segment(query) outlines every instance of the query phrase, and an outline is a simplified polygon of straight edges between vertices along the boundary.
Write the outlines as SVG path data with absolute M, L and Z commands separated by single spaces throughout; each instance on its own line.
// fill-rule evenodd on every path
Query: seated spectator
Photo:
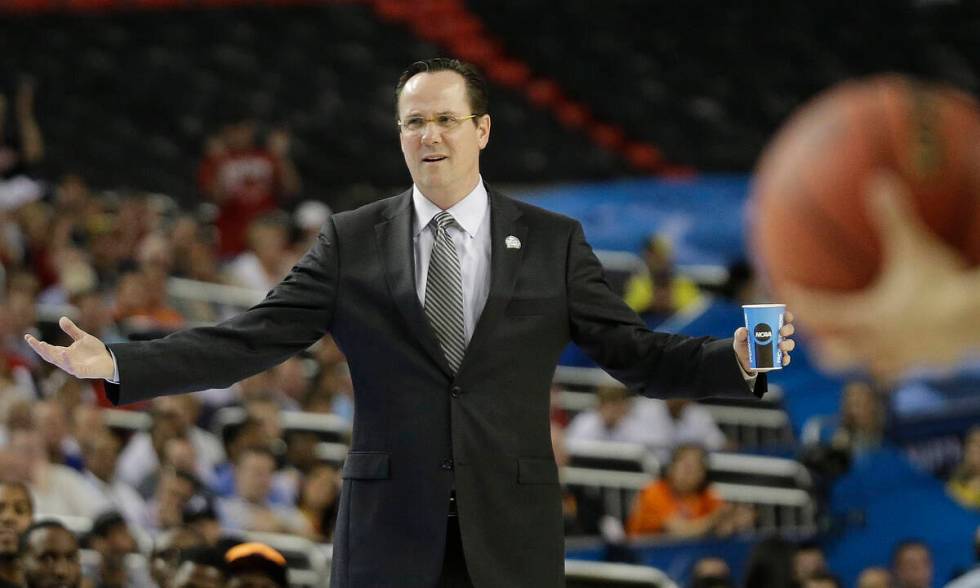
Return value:
M 252 447 L 243 451 L 235 465 L 235 480 L 237 496 L 222 499 L 219 503 L 220 514 L 225 528 L 233 530 L 265 532 L 294 533 L 308 537 L 312 535 L 311 526 L 295 507 L 284 505 L 274 505 L 270 503 L 269 496 L 276 467 L 276 457 L 265 447 Z
M 82 465 L 82 457 L 78 442 L 70 435 L 67 412 L 64 405 L 56 400 L 44 400 L 33 403 L 34 422 L 41 434 L 44 441 L 49 460 L 53 463 L 67 465 L 73 469 L 80 470 Z
M 830 445 L 835 448 L 849 451 L 854 457 L 881 447 L 885 425 L 885 412 L 878 394 L 869 383 L 862 381 L 853 381 L 845 386 L 841 403 L 839 423 L 830 440 Z
M 311 537 L 316 541 L 327 543 L 332 541 L 334 528 L 339 509 L 341 480 L 339 471 L 330 464 L 319 463 L 307 469 L 303 478 L 298 498 L 297 507 L 306 519 L 312 531 Z
M 662 479 L 652 483 L 640 492 L 627 522 L 627 533 L 631 536 L 650 534 L 664 534 L 675 537 L 698 537 L 710 535 L 723 536 L 751 528 L 753 521 L 752 511 L 746 507 L 727 504 L 710 488 L 708 477 L 707 453 L 702 447 L 695 445 L 682 445 L 676 449 Z
M 8 588 L 12 586 L 22 586 L 24 582 L 24 576 L 21 564 L 21 555 L 19 547 L 19 536 L 32 524 L 33 514 L 33 506 L 29 490 L 23 483 L 7 481 L 0 481 L 0 588 Z
M 116 289 L 113 317 L 120 331 L 124 333 L 148 336 L 165 334 L 181 328 L 185 322 L 183 318 L 175 309 L 168 307 L 155 291 L 160 287 L 159 279 L 148 273 L 131 271 L 120 276 Z
M 892 588 L 891 574 L 887 569 L 880 567 L 867 567 L 859 574 L 856 586 L 859 588 Z
M 147 517 L 151 529 L 164 530 L 183 526 L 183 513 L 191 501 L 202 490 L 199 482 L 191 473 L 171 467 L 165 467 L 161 472 L 158 484 L 153 495 L 147 503 Z
M 639 397 L 635 399 L 634 411 L 640 421 L 644 422 L 656 440 L 648 441 L 648 447 L 655 452 L 661 461 L 666 461 L 675 447 L 684 444 L 698 444 L 710 451 L 725 449 L 734 449 L 734 444 L 727 441 L 724 434 L 717 425 L 707 408 L 689 399 L 672 399 L 664 400 Z
M 655 235 L 648 240 L 643 253 L 646 270 L 631 277 L 625 286 L 624 299 L 629 306 L 649 322 L 661 322 L 675 313 L 697 302 L 701 296 L 697 286 L 693 281 L 677 273 L 672 256 L 672 247 L 666 238 Z
M 282 554 L 268 546 L 260 543 L 244 543 L 229 549 L 225 556 L 228 572 L 228 579 L 227 588 L 288 588 L 288 573 L 286 559 Z
M 288 250 L 289 233 L 288 220 L 281 214 L 270 213 L 258 218 L 249 225 L 248 232 L 248 249 L 237 256 L 226 268 L 226 281 L 230 284 L 263 292 L 270 290 L 287 274 L 292 264 Z
M 124 482 L 138 489 L 148 475 L 158 470 L 165 457 L 168 440 L 178 437 L 185 437 L 192 444 L 196 462 L 193 472 L 199 478 L 210 483 L 216 465 L 224 461 L 224 453 L 220 443 L 214 435 L 195 425 L 200 409 L 200 404 L 194 395 L 178 395 L 154 399 L 150 412 L 152 418 L 150 431 L 133 434 L 120 456 L 117 473 Z
M 13 98 L 12 109 L 5 94 L 0 93 L 0 180 L 7 180 L 20 176 L 28 175 L 44 158 L 44 142 L 42 133 L 35 114 L 35 80 L 29 76 L 20 76 Z M 8 117 L 7 111 L 11 110 L 14 116 Z M 14 123 L 8 127 L 8 120 Z
M 223 444 L 227 460 L 217 466 L 211 487 L 215 494 L 222 497 L 235 495 L 234 466 L 243 450 L 249 447 L 260 446 L 267 447 L 271 446 L 272 440 L 262 422 L 255 418 L 247 416 L 245 420 L 239 423 L 230 423 L 221 430 Z
M 818 571 L 810 576 L 800 584 L 802 588 L 844 588 L 840 580 L 835 576 L 825 571 Z
M 931 588 L 933 584 L 933 567 L 930 549 L 924 542 L 914 539 L 900 541 L 893 549 L 891 560 L 895 588 Z
M 181 562 L 181 555 L 195 547 L 205 547 L 205 542 L 199 533 L 187 527 L 174 527 L 158 534 L 155 539 L 149 562 L 150 573 L 159 588 L 172 588 L 174 576 Z
M 119 437 L 107 428 L 103 427 L 81 444 L 85 465 L 83 478 L 101 499 L 100 504 L 96 510 L 102 512 L 113 510 L 120 512 L 129 524 L 141 528 L 147 527 L 146 512 L 146 503 L 136 490 L 116 478 L 116 468 L 121 445 Z
M 223 555 L 219 550 L 209 547 L 197 547 L 185 550 L 180 557 L 181 562 L 170 585 L 173 588 L 225 588 L 227 566 Z
M 218 545 L 223 537 L 223 531 L 214 500 L 208 497 L 197 496 L 192 499 L 184 510 L 182 518 L 185 526 L 199 534 L 207 546 L 214 547 Z
M 21 552 L 27 588 L 79 588 L 82 581 L 78 541 L 72 532 L 59 522 L 52 520 L 42 520 L 31 525 L 21 536 Z
M 708 556 L 710 557 L 704 557 L 696 561 L 692 569 L 690 580 L 690 588 L 734 588 L 734 581 L 731 575 L 730 567 L 724 559 Z
M 97 584 L 102 588 L 150 588 L 152 581 L 145 568 L 130 568 L 127 564 L 127 556 L 139 552 L 138 545 L 124 518 L 117 512 L 106 512 L 96 517 L 92 524 L 92 528 L 86 540 L 86 547 L 98 553 L 100 557 L 97 568 L 86 569 L 83 575 L 88 578 L 98 578 Z
M 580 413 L 574 417 L 565 432 L 566 441 L 571 442 L 580 440 L 617 442 L 642 444 L 649 447 L 658 446 L 662 441 L 660 432 L 643 420 L 635 410 L 635 400 L 626 388 L 619 386 L 601 386 L 596 393 L 598 404 L 596 408 Z
M 980 510 L 980 426 L 974 426 L 966 434 L 963 443 L 963 452 L 961 462 L 955 469 L 949 480 L 947 488 L 951 496 L 964 507 Z
M 32 428 L 16 428 L 9 431 L 10 437 L 9 446 L 13 453 L 15 462 L 10 473 L 13 479 L 27 483 L 32 493 L 36 512 L 44 514 L 92 517 L 100 501 L 98 497 L 78 472 L 66 466 L 50 463 L 40 432 Z
M 793 565 L 794 577 L 799 584 L 803 585 L 807 579 L 815 575 L 827 572 L 827 568 L 826 557 L 823 550 L 817 542 L 803 542 L 798 545 L 793 557 Z

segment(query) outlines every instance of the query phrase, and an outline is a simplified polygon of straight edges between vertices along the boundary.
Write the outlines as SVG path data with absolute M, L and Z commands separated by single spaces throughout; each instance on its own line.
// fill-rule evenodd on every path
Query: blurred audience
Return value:
M 754 513 L 748 506 L 725 503 L 710 486 L 708 475 L 707 452 L 699 445 L 681 445 L 675 450 L 662 478 L 650 484 L 639 493 L 627 523 L 628 535 L 664 534 L 676 537 L 725 536 L 751 529 L 754 522 Z

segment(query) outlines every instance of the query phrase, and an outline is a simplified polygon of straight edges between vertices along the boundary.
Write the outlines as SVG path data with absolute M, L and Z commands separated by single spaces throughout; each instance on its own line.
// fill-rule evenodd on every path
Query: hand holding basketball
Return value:
M 830 371 L 844 371 L 864 366 L 882 380 L 896 379 L 905 368 L 923 364 L 941 367 L 955 360 L 967 343 L 954 336 L 958 322 L 965 320 L 958 298 L 970 295 L 971 289 L 961 278 L 970 264 L 964 255 L 945 243 L 930 230 L 915 212 L 908 186 L 896 174 L 883 172 L 871 181 L 867 196 L 867 210 L 882 244 L 882 268 L 876 279 L 868 288 L 852 293 L 841 293 L 807 288 L 787 282 L 784 289 L 786 301 L 798 310 L 805 325 L 822 335 L 815 343 L 818 361 Z

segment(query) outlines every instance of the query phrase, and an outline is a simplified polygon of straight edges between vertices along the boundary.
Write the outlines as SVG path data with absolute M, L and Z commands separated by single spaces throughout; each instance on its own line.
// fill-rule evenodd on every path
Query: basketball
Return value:
M 748 209 L 747 235 L 754 266 L 777 298 L 786 282 L 816 289 L 845 291 L 864 288 L 873 282 L 881 265 L 881 246 L 867 212 L 866 199 L 868 183 L 878 171 L 891 170 L 909 185 L 917 212 L 931 230 L 945 242 L 965 255 L 973 266 L 980 262 L 980 111 L 974 98 L 948 86 L 933 85 L 896 74 L 846 82 L 818 96 L 793 115 L 763 152 L 756 171 Z

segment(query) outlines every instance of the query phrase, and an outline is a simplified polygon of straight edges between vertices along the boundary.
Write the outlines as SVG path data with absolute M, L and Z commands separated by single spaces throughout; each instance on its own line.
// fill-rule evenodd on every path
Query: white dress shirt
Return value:
M 464 332 L 466 343 L 470 341 L 489 294 L 490 278 L 491 237 L 488 193 L 480 176 L 478 183 L 469 194 L 446 211 L 451 214 L 460 227 L 452 226 L 448 230 L 457 250 L 460 263 L 464 309 Z M 415 222 L 413 233 L 415 282 L 420 303 L 424 305 L 427 273 L 435 236 L 435 225 L 430 222 L 442 210 L 425 197 L 414 184 L 412 194 Z

